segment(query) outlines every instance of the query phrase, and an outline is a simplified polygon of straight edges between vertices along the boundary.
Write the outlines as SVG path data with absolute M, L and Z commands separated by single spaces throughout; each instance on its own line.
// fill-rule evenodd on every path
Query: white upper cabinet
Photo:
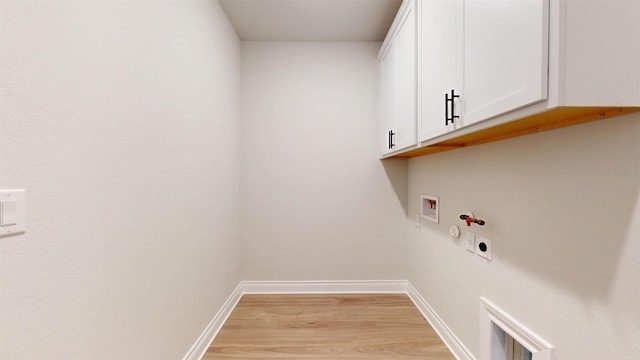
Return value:
M 636 0 L 585 1 L 567 0 L 550 0 L 551 15 L 549 94 L 550 106 L 607 106 L 640 107 L 640 1 Z
M 547 96 L 548 42 L 549 13 L 548 1 L 542 0 L 501 1 L 491 0 L 464 0 L 464 28 L 463 32 L 464 56 L 464 86 L 462 93 L 463 110 L 461 122 L 466 126 L 539 101 L 545 100 Z
M 427 140 L 455 129 L 455 125 L 460 113 L 460 109 L 456 110 L 454 105 L 460 105 L 459 98 L 451 97 L 451 90 L 456 97 L 461 91 L 461 77 L 460 66 L 462 58 L 459 43 L 459 35 L 457 18 L 459 9 L 458 2 L 453 0 L 434 0 L 432 1 L 418 1 L 417 6 L 419 21 L 419 51 L 418 55 L 419 63 L 419 102 L 418 141 Z M 456 101 L 446 101 L 450 98 Z
M 382 46 L 379 58 L 381 73 L 381 97 L 380 101 L 381 111 L 380 129 L 383 155 L 399 151 L 407 148 L 416 145 L 416 89 L 417 85 L 416 70 L 416 59 L 417 55 L 416 44 L 416 17 L 414 0 L 404 1 Z
M 424 141 L 506 112 L 546 99 L 547 94 L 548 38 L 548 3 L 544 0 L 504 1 L 486 0 L 432 0 L 419 2 L 420 92 L 419 141 Z
M 459 148 L 619 115 L 640 110 L 640 41 L 640 0 L 598 1 L 555 0 L 423 0 L 415 2 L 405 0 L 380 51 L 383 73 L 382 106 L 394 109 L 383 109 L 383 131 L 385 148 L 382 157 L 412 157 Z M 416 84 L 410 76 L 416 69 L 417 63 Z M 417 25 L 412 17 L 414 5 Z

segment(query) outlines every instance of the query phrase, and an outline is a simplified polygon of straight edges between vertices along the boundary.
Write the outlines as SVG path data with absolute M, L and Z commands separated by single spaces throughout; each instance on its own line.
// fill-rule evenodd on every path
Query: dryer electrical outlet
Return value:
M 492 243 L 491 239 L 489 239 L 480 235 L 477 235 L 476 238 L 476 248 L 475 246 L 476 251 L 475 251 L 477 255 L 486 259 L 490 261 L 492 260 Z

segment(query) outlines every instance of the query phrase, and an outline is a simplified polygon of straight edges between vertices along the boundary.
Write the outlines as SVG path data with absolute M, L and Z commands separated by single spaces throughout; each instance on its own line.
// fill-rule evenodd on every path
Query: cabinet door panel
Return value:
M 381 126 L 380 131 L 381 135 L 381 152 L 383 155 L 396 150 L 389 148 L 388 130 L 393 130 L 395 126 L 396 108 L 396 82 L 396 53 L 395 44 L 392 43 L 381 61 L 380 70 L 381 68 L 381 78 L 380 111 L 381 117 L 380 122 Z
M 419 122 L 419 130 L 418 141 L 425 141 L 455 129 L 453 124 L 445 125 L 445 93 L 456 87 L 456 66 L 458 59 L 461 55 L 458 50 L 460 46 L 456 36 L 456 24 L 457 1 L 447 0 L 434 0 L 419 2 L 420 20 L 420 94 L 421 108 Z
M 464 90 L 461 94 L 464 108 L 463 125 L 467 125 L 546 99 L 547 95 L 548 43 L 548 0 L 522 0 L 516 1 L 494 0 L 464 0 Z
M 410 6 L 396 36 L 397 64 L 397 103 L 396 122 L 397 134 L 396 150 L 403 149 L 416 143 L 416 41 L 416 25 L 414 8 Z

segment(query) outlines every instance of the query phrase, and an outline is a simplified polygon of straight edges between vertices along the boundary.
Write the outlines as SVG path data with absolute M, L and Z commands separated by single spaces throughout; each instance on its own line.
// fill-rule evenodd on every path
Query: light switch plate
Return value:
M 0 227 L 5 227 L 9 226 L 16 225 L 18 221 L 17 202 L 14 198 L 9 200 L 0 200 Z
M 11 190 L 0 190 L 0 236 L 6 236 L 18 233 L 22 233 L 26 231 L 25 210 L 25 193 L 24 189 L 15 189 Z
M 473 254 L 476 250 L 475 245 L 476 237 L 475 233 L 474 233 L 470 231 L 466 231 L 465 234 L 466 249 Z

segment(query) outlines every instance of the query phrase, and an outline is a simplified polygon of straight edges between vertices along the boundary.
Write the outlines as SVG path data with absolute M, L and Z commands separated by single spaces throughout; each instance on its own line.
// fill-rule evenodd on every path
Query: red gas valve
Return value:
M 468 226 L 470 227 L 472 223 L 475 223 L 481 226 L 485 225 L 485 221 L 483 220 L 477 219 L 472 217 L 465 214 L 461 215 L 460 214 L 460 219 L 465 220 Z

